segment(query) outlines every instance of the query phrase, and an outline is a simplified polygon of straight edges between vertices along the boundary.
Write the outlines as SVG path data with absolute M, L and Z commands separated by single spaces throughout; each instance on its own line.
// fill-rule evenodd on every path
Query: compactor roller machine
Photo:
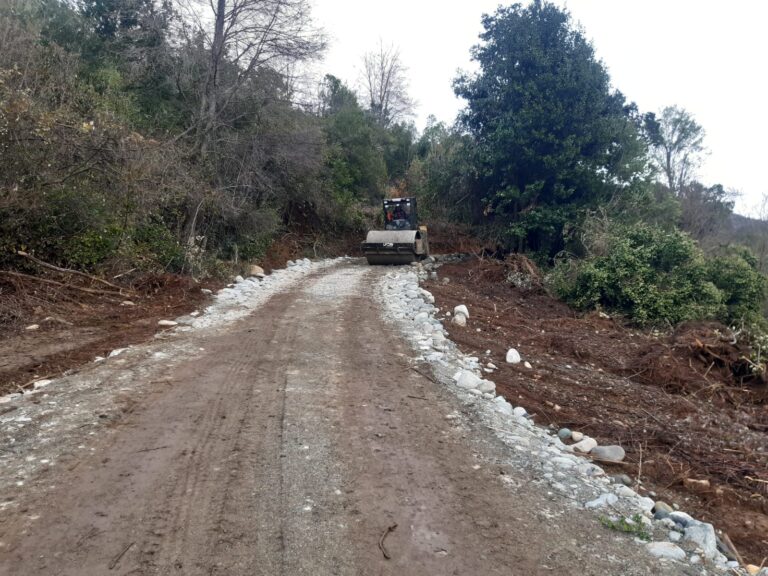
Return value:
M 372 230 L 367 233 L 366 241 L 362 243 L 362 250 L 369 264 L 388 264 L 393 265 L 410 263 L 425 258 L 429 255 L 427 232 L 427 227 L 418 225 L 416 198 L 393 198 L 383 200 L 384 222 L 384 230 Z

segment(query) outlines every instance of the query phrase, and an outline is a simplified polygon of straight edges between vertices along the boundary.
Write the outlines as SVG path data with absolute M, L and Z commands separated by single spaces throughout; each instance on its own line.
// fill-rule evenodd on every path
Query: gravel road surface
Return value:
M 52 393 L 55 406 L 46 410 L 43 401 L 25 421 L 11 413 L 3 416 L 0 524 L 0 575 L 316 575 L 583 575 L 680 574 L 684 568 L 661 565 L 628 537 L 602 528 L 593 514 L 552 515 L 563 496 L 543 493 L 507 461 L 504 446 L 464 410 L 450 391 L 413 369 L 410 348 L 382 317 L 373 286 L 387 270 L 346 261 L 315 272 L 269 299 L 253 313 L 226 326 L 181 333 L 128 354 L 122 364 L 85 370 L 71 379 L 71 391 Z M 76 382 L 97 379 L 100 385 L 79 389 Z

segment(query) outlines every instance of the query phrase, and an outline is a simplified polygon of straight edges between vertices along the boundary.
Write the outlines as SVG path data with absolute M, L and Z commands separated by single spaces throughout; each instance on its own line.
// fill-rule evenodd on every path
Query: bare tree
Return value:
M 407 68 L 402 63 L 398 49 L 392 45 L 386 46 L 380 40 L 378 50 L 366 53 L 363 57 L 363 81 L 366 100 L 369 102 L 370 111 L 380 125 L 387 126 L 405 118 L 412 114 L 414 104 L 408 94 Z
M 691 182 L 706 150 L 703 143 L 705 132 L 702 126 L 697 123 L 691 114 L 684 109 L 676 106 L 671 106 L 663 109 L 658 117 L 653 114 L 646 115 L 646 127 L 649 135 L 654 161 L 663 174 L 668 188 L 678 194 Z
M 308 0 L 208 0 L 207 7 L 199 0 L 179 0 L 187 19 L 193 26 L 192 35 L 203 39 L 209 54 L 199 106 L 199 119 L 194 127 L 197 131 L 197 146 L 204 155 L 218 127 L 222 116 L 242 89 L 260 69 L 267 68 L 287 76 L 295 64 L 320 56 L 327 44 L 322 32 L 313 26 L 310 16 L 310 4 Z

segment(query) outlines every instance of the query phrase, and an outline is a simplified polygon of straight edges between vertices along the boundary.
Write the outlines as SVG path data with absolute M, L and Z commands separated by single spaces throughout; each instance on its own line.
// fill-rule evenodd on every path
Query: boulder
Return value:
M 506 355 L 506 362 L 512 364 L 517 364 L 521 362 L 521 357 L 518 351 L 514 348 L 510 348 Z

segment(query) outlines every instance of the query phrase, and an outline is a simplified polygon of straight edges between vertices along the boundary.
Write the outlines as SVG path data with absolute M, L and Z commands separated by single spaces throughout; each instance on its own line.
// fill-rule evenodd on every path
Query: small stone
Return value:
M 39 329 L 41 327 L 37 324 L 33 324 L 26 327 L 25 330 L 30 331 L 34 331 Z
M 691 516 L 684 512 L 683 512 L 677 510 L 671 513 L 670 513 L 669 517 L 679 525 L 686 528 L 689 524 L 696 522 Z
M 652 542 L 647 545 L 649 553 L 658 558 L 662 558 L 680 561 L 684 560 L 686 557 L 685 551 L 678 546 L 670 542 Z
M 749 564 L 744 567 L 750 576 L 757 576 L 761 570 L 760 567 L 752 564 Z
M 510 348 L 506 355 L 506 362 L 512 364 L 516 364 L 521 362 L 521 357 L 518 351 L 514 348 Z
M 574 442 L 579 442 L 584 439 L 584 434 L 580 432 L 576 431 L 573 431 L 571 437 Z
M 572 431 L 567 428 L 563 428 L 559 430 L 557 434 L 560 439 L 564 441 L 570 439 L 572 435 Z
M 258 277 L 259 275 L 263 276 L 265 272 L 263 268 L 257 265 L 251 265 L 249 268 L 249 275 Z
M 466 306 L 462 304 L 462 305 L 456 305 L 453 311 L 454 315 L 462 314 L 467 318 L 471 317 L 470 316 L 468 310 Z
M 618 496 L 612 493 L 603 493 L 597 498 L 584 504 L 586 508 L 591 509 L 601 508 L 606 506 L 610 506 L 618 502 Z
M 481 380 L 477 387 L 477 390 L 482 393 L 490 393 L 495 392 L 496 386 L 494 382 L 487 380 Z
M 179 324 L 177 322 L 170 320 L 161 320 L 159 321 L 158 322 L 158 326 L 165 327 L 171 327 L 176 326 Z
M 524 364 L 523 364 L 526 369 L 532 369 L 532 365 L 527 361 L 525 361 Z
M 622 484 L 626 486 L 632 486 L 633 483 L 632 478 L 625 474 L 617 474 L 619 475 L 614 475 L 610 477 L 611 481 L 616 484 Z
M 601 460 L 619 462 L 623 460 L 625 456 L 625 451 L 621 446 L 615 445 L 610 445 L 608 446 L 597 446 L 591 450 L 590 455 Z
M 199 290 L 201 293 L 206 295 L 210 295 L 212 294 L 212 290 L 204 288 L 203 288 Z
M 452 324 L 462 327 L 466 326 L 467 321 L 467 317 L 462 314 L 456 314 L 452 319 Z
M 587 436 L 582 441 L 578 442 L 572 446 L 574 450 L 580 452 L 584 453 L 588 453 L 597 446 L 597 441 L 592 438 Z
M 457 384 L 460 388 L 469 389 L 473 389 L 478 388 L 482 380 L 472 372 L 468 370 L 461 370 L 457 378 L 456 377 Z
M 701 563 L 701 558 L 698 554 L 694 554 L 690 557 L 689 561 L 692 565 L 696 565 Z
M 615 489 L 616 494 L 622 497 L 629 498 L 633 498 L 637 496 L 637 493 L 631 488 L 622 484 Z
M 682 534 L 679 532 L 672 530 L 668 532 L 668 540 L 675 543 L 679 542 L 682 538 Z
M 520 418 L 524 417 L 527 415 L 527 411 L 524 407 L 518 406 L 513 409 L 513 415 L 514 415 Z
M 423 322 L 427 322 L 429 319 L 429 314 L 426 312 L 418 312 L 414 317 L 414 323 L 418 324 Z
M 236 276 L 234 280 L 235 280 L 236 283 L 240 283 L 244 282 L 244 278 L 242 276 L 238 275 L 239 276 Z
M 129 300 L 125 300 L 120 303 L 120 306 L 125 307 L 131 307 L 135 306 L 135 303 Z
M 656 501 L 652 510 L 654 515 L 654 519 L 660 520 L 665 518 L 669 516 L 674 510 L 671 506 L 666 503 L 662 501 Z

